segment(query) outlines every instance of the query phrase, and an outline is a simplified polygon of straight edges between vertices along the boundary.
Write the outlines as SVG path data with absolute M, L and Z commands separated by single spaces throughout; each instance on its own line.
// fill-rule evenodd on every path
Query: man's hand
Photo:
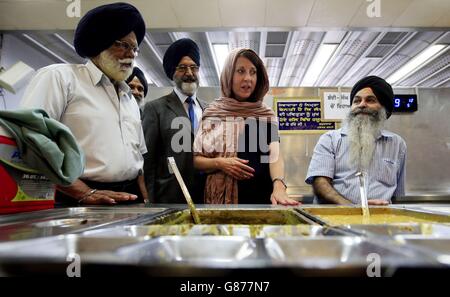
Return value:
M 106 190 L 99 190 L 94 193 L 86 197 L 81 199 L 83 200 L 79 202 L 83 204 L 93 205 L 97 205 L 104 204 L 114 205 L 118 203 L 119 202 L 136 200 L 138 197 L 135 195 L 123 192 L 117 192 Z
M 380 199 L 369 199 L 368 201 L 368 205 L 377 205 L 381 206 L 388 205 L 389 203 L 388 201 Z
M 218 168 L 227 174 L 238 180 L 251 179 L 255 170 L 251 167 L 247 165 L 249 161 L 245 160 L 235 157 L 228 158 L 217 158 L 217 164 Z
M 119 202 L 136 200 L 138 196 L 123 192 L 118 192 L 106 190 L 94 190 L 87 186 L 84 182 L 79 179 L 77 179 L 74 183 L 69 186 L 58 186 L 57 188 L 58 190 L 75 199 L 81 204 L 96 205 L 103 204 L 110 205 L 114 205 Z

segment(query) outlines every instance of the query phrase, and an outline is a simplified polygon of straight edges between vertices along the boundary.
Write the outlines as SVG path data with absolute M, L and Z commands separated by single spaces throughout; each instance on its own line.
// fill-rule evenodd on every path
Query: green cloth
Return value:
M 11 135 L 15 140 L 22 158 L 25 163 L 32 168 L 43 174 L 55 184 L 67 186 L 71 184 L 83 174 L 85 161 L 84 154 L 70 130 L 67 126 L 49 117 L 45 111 L 41 109 L 22 109 L 11 111 L 0 111 L 0 125 L 4 127 Z

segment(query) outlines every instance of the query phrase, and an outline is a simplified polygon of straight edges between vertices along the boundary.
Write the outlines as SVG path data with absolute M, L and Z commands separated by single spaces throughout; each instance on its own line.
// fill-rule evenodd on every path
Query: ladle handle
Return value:
M 190 209 L 191 213 L 192 216 L 195 224 L 200 224 L 200 219 L 192 200 L 189 192 L 185 184 L 173 157 L 168 157 L 168 160 L 169 168 L 171 168 L 173 173 L 174 173 L 179 184 Z

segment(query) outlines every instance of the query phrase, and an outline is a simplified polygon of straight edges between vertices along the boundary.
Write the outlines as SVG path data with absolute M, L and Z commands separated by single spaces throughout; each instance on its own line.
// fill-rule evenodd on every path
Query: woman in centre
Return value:
M 298 201 L 288 198 L 284 176 L 284 164 L 279 147 L 278 124 L 277 119 L 273 111 L 262 102 L 265 95 L 269 89 L 268 75 L 262 61 L 252 49 L 236 49 L 231 52 L 226 59 L 220 79 L 222 96 L 216 100 L 204 111 L 201 124 L 194 143 L 194 164 L 195 168 L 204 172 L 207 176 L 204 194 L 204 202 L 208 204 L 268 204 L 297 205 Z

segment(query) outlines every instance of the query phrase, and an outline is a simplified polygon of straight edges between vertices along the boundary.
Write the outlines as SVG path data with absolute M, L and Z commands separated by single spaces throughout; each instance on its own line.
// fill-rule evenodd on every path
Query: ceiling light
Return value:
M 301 86 L 314 86 L 315 83 L 320 74 L 321 73 L 338 46 L 338 44 L 321 44 L 310 65 L 307 71 L 301 84 Z
M 215 59 L 216 64 L 219 70 L 219 78 L 221 73 L 226 59 L 229 53 L 229 51 L 228 44 L 213 44 L 214 53 Z
M 437 45 L 433 45 L 424 50 L 403 66 L 393 74 L 386 80 L 388 83 L 393 84 L 397 82 L 407 76 L 411 75 L 411 74 L 433 58 L 447 46 L 445 45 L 439 44 Z

